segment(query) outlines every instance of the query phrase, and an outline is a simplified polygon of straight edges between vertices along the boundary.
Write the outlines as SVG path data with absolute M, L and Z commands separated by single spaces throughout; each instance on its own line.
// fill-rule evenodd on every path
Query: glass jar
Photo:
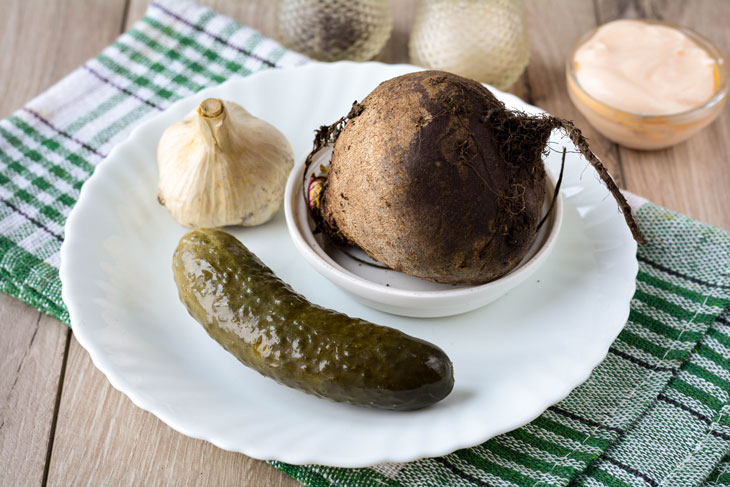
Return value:
M 363 61 L 370 59 L 380 52 L 390 36 L 392 25 L 391 5 L 389 0 L 277 0 L 276 23 L 278 40 L 287 47 L 317 60 L 326 61 L 348 60 Z
M 508 88 L 519 78 L 529 62 L 530 47 L 525 21 L 524 5 L 522 0 L 421 0 L 418 9 L 409 44 L 411 62 L 428 68 L 447 71 L 492 85 L 499 89 Z

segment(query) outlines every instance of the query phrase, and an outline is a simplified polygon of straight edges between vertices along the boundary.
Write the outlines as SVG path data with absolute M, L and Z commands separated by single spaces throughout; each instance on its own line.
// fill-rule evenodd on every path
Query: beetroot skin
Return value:
M 356 245 L 382 264 L 405 273 L 436 282 L 456 284 L 481 284 L 502 276 L 516 266 L 524 256 L 535 238 L 545 194 L 545 171 L 542 159 L 552 129 L 562 128 L 592 164 L 617 200 L 636 239 L 643 242 L 629 207 L 605 168 L 591 151 L 580 132 L 571 122 L 548 116 L 531 116 L 509 110 L 480 83 L 446 72 L 423 71 L 396 77 L 381 84 L 339 121 L 318 131 L 313 154 L 325 144 L 334 142 L 334 151 L 326 180 L 315 181 L 323 187 L 309 203 L 314 219 L 322 230 L 337 240 Z

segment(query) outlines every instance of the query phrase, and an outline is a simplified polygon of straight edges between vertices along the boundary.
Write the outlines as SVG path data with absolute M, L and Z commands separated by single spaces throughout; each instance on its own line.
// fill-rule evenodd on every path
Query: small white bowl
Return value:
M 554 247 L 563 219 L 563 200 L 559 195 L 551 215 L 540 230 L 528 252 L 516 268 L 504 276 L 482 285 L 455 285 L 434 283 L 390 269 L 367 256 L 362 250 L 354 247 L 346 248 L 332 244 L 323 234 L 313 234 L 313 226 L 304 197 L 303 184 L 304 159 L 292 169 L 287 183 L 284 200 L 286 220 L 289 233 L 296 247 L 306 260 L 322 275 L 341 288 L 358 301 L 373 308 L 393 314 L 415 317 L 439 317 L 455 315 L 476 309 L 493 302 L 530 277 L 545 261 Z M 332 149 L 327 147 L 317 154 L 310 167 L 317 168 L 322 164 L 328 167 Z M 547 169 L 545 212 L 549 208 L 556 182 L 554 177 Z

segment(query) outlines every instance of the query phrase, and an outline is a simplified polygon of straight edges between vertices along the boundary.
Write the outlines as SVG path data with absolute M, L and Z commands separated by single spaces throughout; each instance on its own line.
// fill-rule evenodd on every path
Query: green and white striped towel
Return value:
M 646 202 L 637 211 L 637 219 L 649 243 L 639 249 L 640 269 L 628 323 L 604 360 L 585 384 L 526 426 L 476 446 L 441 457 L 400 464 L 382 464 L 360 470 L 270 463 L 308 486 L 565 486 L 569 485 L 662 486 L 730 486 L 730 311 L 730 234 Z M 177 100 L 235 75 L 247 75 L 259 70 L 303 64 L 307 59 L 217 13 L 189 1 L 159 0 L 151 5 L 145 17 L 110 47 L 0 124 L 0 289 L 67 323 L 69 318 L 61 298 L 58 268 L 64 224 L 84 182 L 114 145 L 126 137 L 132 125 Z

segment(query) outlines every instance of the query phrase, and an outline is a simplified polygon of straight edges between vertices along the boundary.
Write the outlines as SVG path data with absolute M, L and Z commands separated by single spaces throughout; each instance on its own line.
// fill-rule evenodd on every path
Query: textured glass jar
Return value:
M 530 48 L 525 21 L 523 0 L 421 0 L 411 34 L 409 47 L 411 62 L 428 68 L 448 71 L 489 84 L 501 89 L 507 88 L 519 78 L 529 61 Z
M 326 61 L 349 60 L 362 61 L 370 59 L 380 52 L 390 36 L 392 25 L 391 5 L 389 0 L 278 0 L 276 14 L 278 40 L 286 46 L 317 60 Z

